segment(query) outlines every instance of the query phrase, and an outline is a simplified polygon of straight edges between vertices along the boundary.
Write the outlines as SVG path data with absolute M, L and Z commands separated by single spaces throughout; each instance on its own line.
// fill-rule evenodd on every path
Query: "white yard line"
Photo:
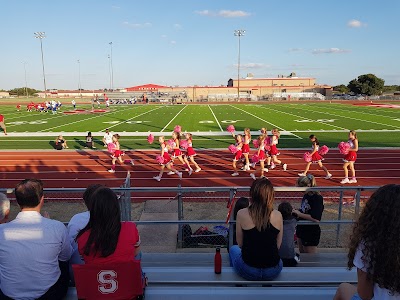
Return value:
M 107 128 L 112 128 L 117 126 L 123 123 L 125 123 L 136 118 L 151 112 L 155 110 L 157 110 L 163 107 L 161 106 L 156 108 L 155 108 L 148 111 L 140 114 L 138 115 L 123 121 L 118 123 L 114 125 L 109 126 L 103 129 L 104 131 Z M 124 134 L 125 136 L 125 133 Z
M 319 112 L 322 114 L 326 114 L 343 118 L 365 122 L 379 125 L 384 126 L 393 127 L 397 129 L 400 129 L 400 127 L 398 126 L 397 126 L 386 124 L 381 123 L 357 118 L 344 116 L 337 114 L 332 114 L 328 112 Z M 306 111 L 310 111 L 312 110 L 306 109 L 305 109 L 297 107 L 297 109 L 300 109 Z M 356 131 L 361 131 L 359 130 L 358 130 Z
M 173 121 L 187 106 L 186 104 L 175 116 L 175 117 L 170 120 L 170 122 L 159 132 L 163 132 Z
M 230 105 L 231 107 L 235 108 L 252 116 L 262 121 L 272 125 L 272 126 L 277 128 L 281 131 L 289 132 L 290 134 L 295 136 L 299 139 L 303 139 L 301 137 L 289 131 L 287 131 L 284 129 L 272 123 L 257 116 L 251 113 L 237 107 Z M 258 133 L 259 135 L 259 132 Z
M 346 130 L 348 129 L 342 127 L 330 124 L 329 123 L 320 121 L 314 120 L 310 118 L 294 114 L 286 112 L 281 111 L 276 109 L 274 109 L 267 107 L 261 107 L 264 109 L 270 110 L 284 114 L 290 115 L 291 116 L 298 117 L 303 119 L 307 119 L 311 120 L 315 123 L 319 123 L 333 127 L 335 127 L 339 129 Z
M 217 118 L 210 106 L 209 104 L 208 106 L 211 111 L 211 112 L 215 119 L 222 133 L 224 131 L 221 126 L 220 123 Z

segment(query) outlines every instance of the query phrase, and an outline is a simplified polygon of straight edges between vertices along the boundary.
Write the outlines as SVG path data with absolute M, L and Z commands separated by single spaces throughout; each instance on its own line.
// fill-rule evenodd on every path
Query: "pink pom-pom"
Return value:
M 311 152 L 305 152 L 303 156 L 303 158 L 306 162 L 310 162 L 312 161 L 312 157 L 310 153 Z
M 163 156 L 159 155 L 156 156 L 156 160 L 159 164 L 163 164 L 164 163 L 164 159 Z
M 329 148 L 325 145 L 323 146 L 319 149 L 319 154 L 322 156 L 326 155 L 329 151 Z
M 232 144 L 232 145 L 229 146 L 228 149 L 232 154 L 235 154 L 238 150 L 236 146 Z
M 264 141 L 264 143 L 266 146 L 271 144 L 271 138 L 268 136 L 267 136 Z
M 176 125 L 174 128 L 174 131 L 178 133 L 181 133 L 182 129 L 181 131 L 181 126 L 180 125 Z
M 187 149 L 189 145 L 188 146 L 188 141 L 187 140 L 183 140 L 181 141 L 180 142 L 180 147 L 183 149 Z
M 344 155 L 348 154 L 350 148 L 350 144 L 347 142 L 340 142 L 338 146 L 339 152 Z
M 252 158 L 251 156 L 252 163 L 258 163 L 260 160 L 259 156 L 258 156 L 256 152 L 255 154 L 253 154 Z
M 229 125 L 227 128 L 227 131 L 231 133 L 235 131 L 235 127 L 233 125 Z
M 171 148 L 173 148 L 175 145 L 175 143 L 173 139 L 169 139 L 167 142 L 168 146 Z
M 108 145 L 107 143 L 107 148 L 110 153 L 113 154 L 115 151 L 116 145 L 113 143 L 109 143 Z
M 148 143 L 151 144 L 154 142 L 154 136 L 151 134 L 149 134 L 149 136 L 147 138 Z
M 259 146 L 259 142 L 256 138 L 254 141 L 253 139 L 253 144 L 254 148 L 257 148 L 258 150 Z
M 265 150 L 266 151 L 270 151 L 271 149 L 270 145 L 265 145 L 264 151 Z

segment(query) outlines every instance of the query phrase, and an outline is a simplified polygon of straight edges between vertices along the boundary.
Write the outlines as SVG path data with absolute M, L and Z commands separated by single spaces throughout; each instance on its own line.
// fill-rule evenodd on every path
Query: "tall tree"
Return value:
M 9 90 L 9 92 L 11 95 L 20 96 L 26 96 L 26 94 L 27 92 L 29 96 L 32 96 L 36 94 L 41 91 L 35 89 L 22 87 L 20 88 L 15 88 L 11 90 Z
M 356 94 L 374 95 L 378 95 L 382 93 L 384 86 L 384 80 L 380 78 L 373 74 L 363 74 L 365 75 L 361 75 L 356 79 L 354 79 L 349 82 L 348 87 L 350 91 Z
M 349 88 L 343 84 L 335 86 L 334 85 L 333 90 L 344 94 L 345 94 L 349 92 Z

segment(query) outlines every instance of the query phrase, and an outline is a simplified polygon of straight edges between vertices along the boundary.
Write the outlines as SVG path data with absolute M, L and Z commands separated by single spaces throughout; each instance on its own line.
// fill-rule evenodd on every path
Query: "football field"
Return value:
M 18 113 L 14 105 L 0 105 L 0 113 L 4 115 L 9 136 L 5 136 L 0 132 L 0 149 L 51 149 L 53 140 L 61 133 L 65 136 L 71 149 L 82 149 L 85 145 L 85 136 L 89 130 L 93 133 L 97 147 L 102 147 L 101 139 L 105 128 L 121 135 L 121 146 L 125 149 L 153 149 L 158 147 L 157 143 L 150 145 L 145 141 L 148 134 L 171 136 L 174 126 L 181 125 L 183 132 L 194 133 L 194 148 L 225 148 L 234 141 L 226 129 L 227 125 L 234 125 L 238 134 L 249 126 L 255 139 L 260 128 L 265 127 L 269 130 L 276 127 L 281 131 L 280 148 L 299 148 L 310 147 L 309 134 L 316 134 L 321 143 L 335 148 L 341 140 L 347 140 L 347 133 L 351 128 L 357 131 L 361 147 L 400 147 L 400 105 L 355 105 L 351 103 L 332 103 L 326 102 L 298 103 L 275 103 L 235 104 L 167 105 L 158 104 L 144 105 L 114 105 L 108 110 L 103 106 L 93 111 L 89 104 L 79 104 L 75 112 L 70 104 L 64 104 L 57 114 L 26 111 L 24 105 Z

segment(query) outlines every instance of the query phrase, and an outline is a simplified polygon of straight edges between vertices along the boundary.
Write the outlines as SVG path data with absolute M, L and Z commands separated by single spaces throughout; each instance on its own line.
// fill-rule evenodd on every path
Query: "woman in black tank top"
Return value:
M 271 280 L 278 276 L 282 269 L 282 262 L 279 256 L 278 250 L 282 242 L 283 224 L 282 216 L 280 212 L 273 209 L 274 197 L 274 191 L 271 182 L 265 178 L 261 178 L 253 182 L 250 192 L 250 206 L 239 211 L 237 216 L 236 225 L 236 237 L 238 245 L 232 246 L 229 252 L 232 266 L 239 275 L 248 280 Z

